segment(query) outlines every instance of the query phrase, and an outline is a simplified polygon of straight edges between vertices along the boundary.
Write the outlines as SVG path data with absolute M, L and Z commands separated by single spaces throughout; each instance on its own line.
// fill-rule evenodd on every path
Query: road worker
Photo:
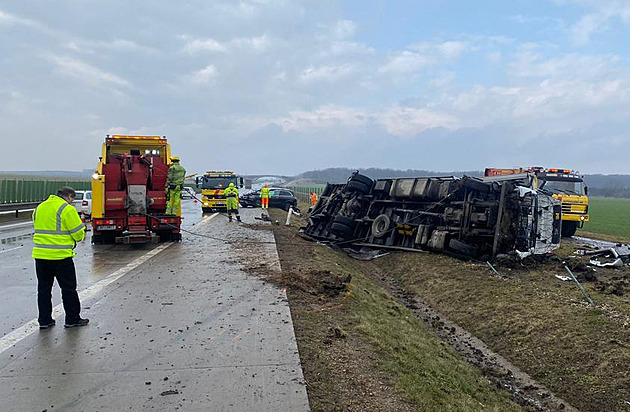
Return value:
M 264 185 L 260 192 L 261 206 L 262 210 L 267 210 L 269 205 L 270 191 L 268 187 L 268 184 L 264 184 Z
M 318 198 L 317 194 L 315 192 L 311 192 L 310 197 L 310 199 L 312 206 L 315 206 L 317 202 Z
M 165 189 L 167 190 L 167 202 L 166 215 L 178 215 L 180 212 L 180 200 L 186 173 L 186 171 L 180 163 L 180 159 L 176 156 L 170 157 L 171 163 L 168 171 L 166 185 Z
M 61 289 L 63 305 L 65 313 L 65 327 L 70 328 L 88 325 L 89 320 L 80 317 L 80 302 L 77 290 L 77 284 L 76 273 L 73 258 L 76 254 L 75 250 L 76 244 L 85 238 L 85 225 L 82 221 L 76 209 L 72 206 L 72 202 L 76 196 L 75 190 L 70 187 L 63 187 L 58 190 L 56 195 L 50 195 L 48 199 L 38 205 L 33 214 L 34 231 L 32 256 L 35 260 L 36 271 L 38 282 L 38 320 L 40 329 L 46 329 L 55 325 L 55 321 L 52 317 L 52 298 L 51 293 L 55 277 Z
M 234 184 L 235 183 L 229 183 L 229 186 L 224 191 L 227 201 L 227 212 L 230 223 L 232 220 L 232 213 L 235 213 L 237 221 L 241 223 L 241 220 L 238 209 L 239 205 L 239 197 L 238 199 L 239 194 L 238 190 Z

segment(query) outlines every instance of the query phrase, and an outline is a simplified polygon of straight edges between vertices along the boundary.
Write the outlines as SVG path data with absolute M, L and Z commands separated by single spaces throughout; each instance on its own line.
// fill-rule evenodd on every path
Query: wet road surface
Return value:
M 119 245 L 89 245 L 89 239 L 78 247 L 76 263 L 84 317 L 90 318 L 90 325 L 84 328 L 63 329 L 63 314 L 57 316 L 57 326 L 45 331 L 24 329 L 37 316 L 34 266 L 30 255 L 32 226 L 26 225 L 0 231 L 0 242 L 1 284 L 0 394 L 3 398 L 3 411 L 40 411 L 44 410 L 97 411 L 144 410 L 171 411 L 305 411 L 309 409 L 286 293 L 246 271 L 253 262 L 263 262 L 271 270 L 280 270 L 272 232 L 255 230 L 230 222 L 222 215 L 201 216 L 198 205 L 184 201 L 185 228 L 216 238 L 252 242 L 245 247 L 184 233 L 184 242 L 135 248 Z M 253 209 L 241 209 L 244 222 L 255 223 Z M 52 304 L 60 304 L 58 290 Z M 12 336 L 19 336 L 17 341 L 6 342 Z

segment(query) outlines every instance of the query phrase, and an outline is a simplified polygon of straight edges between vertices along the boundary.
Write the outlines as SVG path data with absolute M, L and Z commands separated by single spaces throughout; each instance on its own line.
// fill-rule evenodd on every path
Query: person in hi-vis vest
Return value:
M 261 190 L 260 193 L 261 203 L 261 207 L 263 210 L 267 210 L 269 206 L 270 191 L 267 184 L 265 184 Z
M 72 202 L 76 196 L 75 190 L 70 187 L 63 187 L 58 190 L 56 195 L 50 195 L 48 199 L 38 205 L 33 214 L 34 231 L 32 256 L 35 260 L 36 273 L 38 281 L 38 290 L 37 297 L 39 313 L 38 320 L 41 329 L 46 329 L 55 325 L 55 321 L 52 317 L 52 289 L 55 277 L 61 289 L 63 305 L 65 313 L 65 327 L 68 328 L 87 325 L 90 320 L 80 317 L 81 306 L 77 290 L 77 284 L 76 273 L 73 258 L 76 254 L 75 250 L 77 243 L 83 240 L 85 236 L 85 226 L 76 209 L 72 206 Z

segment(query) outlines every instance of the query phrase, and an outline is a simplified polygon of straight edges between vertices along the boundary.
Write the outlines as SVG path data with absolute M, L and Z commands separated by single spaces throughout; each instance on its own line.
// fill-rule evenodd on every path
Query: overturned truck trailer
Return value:
M 488 258 L 497 254 L 514 252 L 522 257 L 532 254 L 544 254 L 556 249 L 560 244 L 561 212 L 561 203 L 552 197 L 529 188 L 522 175 L 497 181 L 470 177 L 437 177 L 382 179 L 375 180 L 355 172 L 345 184 L 328 184 L 310 214 L 304 233 L 316 239 L 330 241 L 336 244 L 412 250 L 420 249 L 447 252 L 479 258 Z

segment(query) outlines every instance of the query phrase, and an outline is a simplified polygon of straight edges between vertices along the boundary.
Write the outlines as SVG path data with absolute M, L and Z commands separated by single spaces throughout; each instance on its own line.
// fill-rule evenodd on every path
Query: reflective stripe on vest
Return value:
M 46 244 L 42 244 L 34 243 L 35 247 L 45 249 L 57 249 L 61 250 L 70 249 L 74 249 L 75 245 L 58 245 Z
M 64 209 L 70 204 L 66 203 L 63 203 L 59 208 L 57 212 L 57 216 L 56 227 L 57 232 L 60 232 L 61 230 L 62 221 L 61 220 L 61 215 Z
M 58 235 L 70 235 L 77 232 L 85 227 L 87 227 L 83 223 L 81 224 L 75 228 L 69 231 L 65 231 L 57 230 L 59 231 L 45 230 L 40 230 L 38 229 L 34 230 L 34 234 Z M 61 219 L 60 215 L 58 215 L 58 219 L 60 220 Z M 59 222 L 58 220 L 58 227 L 60 227 Z

